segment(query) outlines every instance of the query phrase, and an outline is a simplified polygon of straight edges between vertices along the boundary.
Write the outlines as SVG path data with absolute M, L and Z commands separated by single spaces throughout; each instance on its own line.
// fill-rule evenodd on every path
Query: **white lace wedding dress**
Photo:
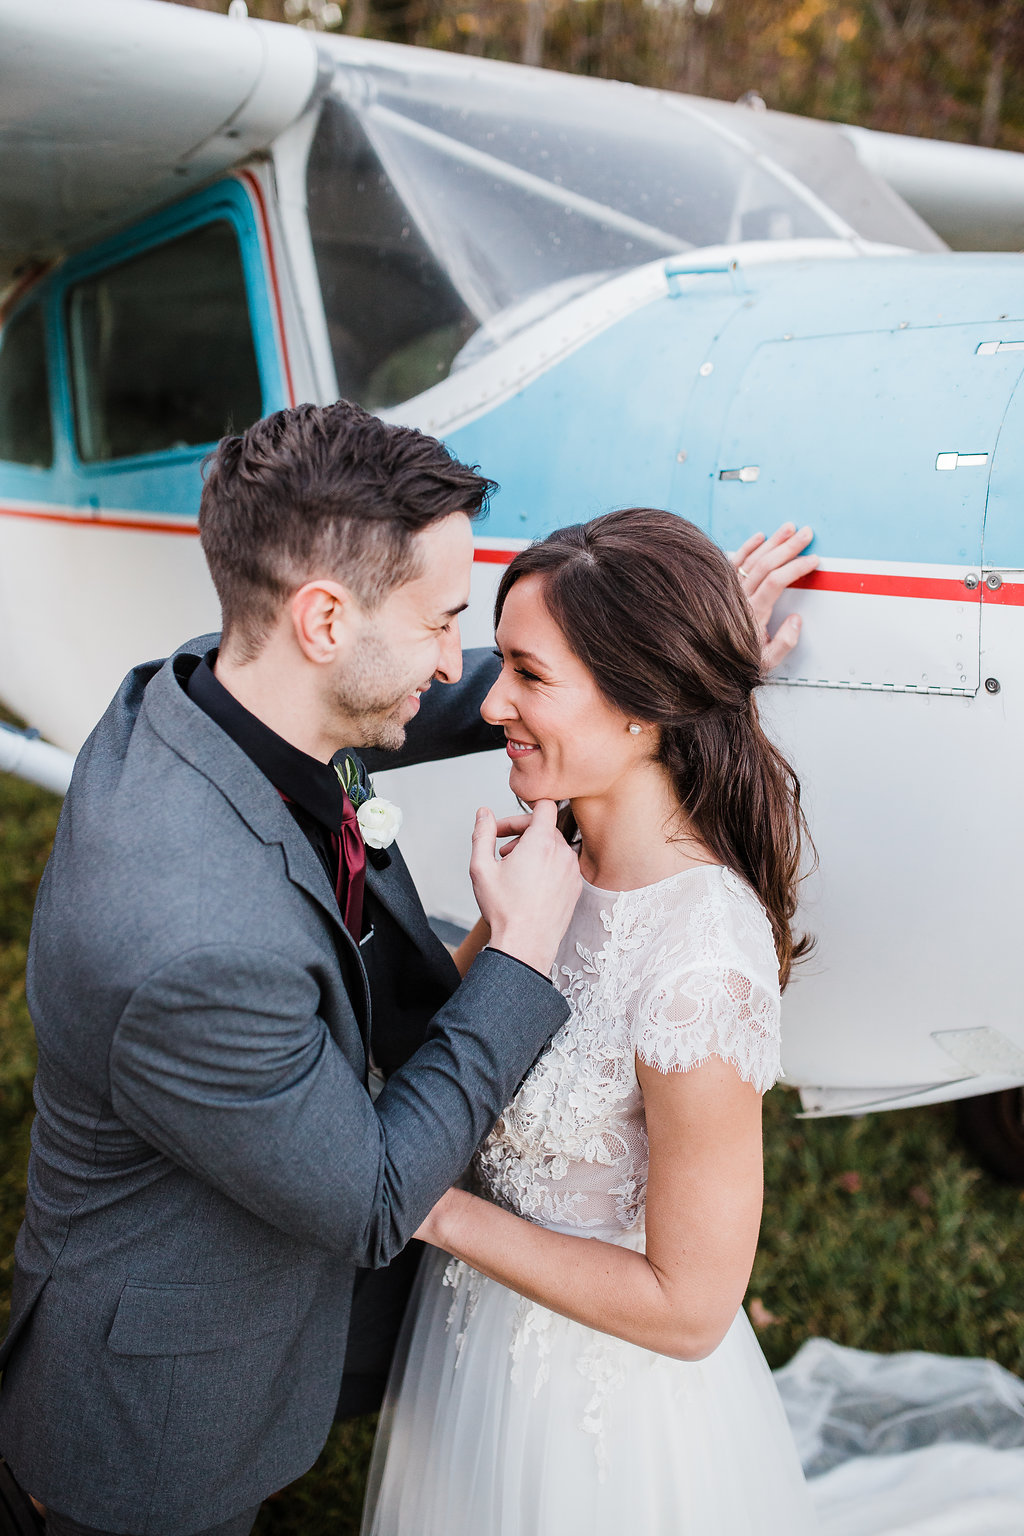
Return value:
M 424 1264 L 397 1354 L 371 1466 L 363 1533 L 368 1536 L 805 1536 L 816 1528 L 797 1452 L 771 1375 L 742 1308 L 719 1348 L 698 1364 L 669 1359 L 566 1319 L 432 1250 Z M 780 1075 L 777 963 L 767 918 L 751 889 L 727 868 L 703 866 L 633 892 L 611 893 L 585 884 L 553 976 L 572 1007 L 569 1019 L 533 1068 L 473 1163 L 478 1192 L 543 1226 L 643 1251 L 647 1146 L 635 1058 L 664 1072 L 685 1071 L 714 1054 L 732 1062 L 741 1076 L 765 1091 Z

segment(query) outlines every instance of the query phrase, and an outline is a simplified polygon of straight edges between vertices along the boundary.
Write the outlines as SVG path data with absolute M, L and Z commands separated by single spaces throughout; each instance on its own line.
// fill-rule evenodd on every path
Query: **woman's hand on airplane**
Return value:
M 819 563 L 818 556 L 802 553 L 813 537 L 813 530 L 808 525 L 799 529 L 787 522 L 768 538 L 760 532 L 751 536 L 731 558 L 763 637 L 763 659 L 766 672 L 777 666 L 794 648 L 800 636 L 801 618 L 791 613 L 772 635 L 768 627 L 777 601 L 785 590 L 814 570 Z

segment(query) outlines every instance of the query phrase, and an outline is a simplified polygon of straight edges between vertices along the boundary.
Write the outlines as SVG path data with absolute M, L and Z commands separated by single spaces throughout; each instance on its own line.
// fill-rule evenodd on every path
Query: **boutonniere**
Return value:
M 352 754 L 346 753 L 340 762 L 335 763 L 335 770 L 342 786 L 356 810 L 357 821 L 365 846 L 373 851 L 386 850 L 394 841 L 402 825 L 403 815 L 401 808 L 389 800 L 374 793 L 373 785 Z

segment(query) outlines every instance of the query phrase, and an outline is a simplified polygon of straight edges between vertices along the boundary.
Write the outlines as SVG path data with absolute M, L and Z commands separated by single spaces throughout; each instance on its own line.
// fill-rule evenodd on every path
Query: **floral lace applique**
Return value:
M 509 1350 L 512 1361 L 511 1378 L 518 1385 L 525 1385 L 527 1362 L 532 1351 L 534 1355 L 533 1397 L 537 1397 L 550 1375 L 550 1363 L 556 1339 L 560 1335 L 579 1338 L 575 1364 L 578 1373 L 592 1388 L 579 1420 L 579 1429 L 592 1436 L 599 1481 L 604 1482 L 608 1469 L 606 1433 L 608 1408 L 615 1393 L 625 1384 L 630 1354 L 637 1352 L 635 1346 L 562 1317 L 546 1308 L 522 1298 L 513 1317 Z M 661 1357 L 649 1351 L 638 1351 L 652 1368 L 661 1363 Z
M 480 1273 L 464 1262 L 452 1257 L 444 1269 L 442 1284 L 453 1289 L 453 1296 L 446 1320 L 446 1331 L 450 1332 L 455 1323 L 461 1303 L 462 1307 L 461 1327 L 456 1336 L 456 1368 L 460 1362 L 470 1322 L 478 1304 L 484 1280 Z
M 521 1297 L 512 1321 L 512 1333 L 509 1345 L 509 1352 L 512 1360 L 511 1379 L 517 1385 L 523 1385 L 526 1357 L 531 1341 L 536 1344 L 537 1360 L 532 1392 L 535 1398 L 549 1377 L 549 1361 L 553 1345 L 554 1331 L 559 1322 L 566 1322 L 550 1310 Z
M 533 1068 L 475 1159 L 474 1174 L 480 1191 L 506 1208 L 546 1225 L 588 1231 L 632 1228 L 642 1213 L 646 1187 L 648 1149 L 635 1058 L 661 1071 L 684 1071 L 718 1054 L 763 1092 L 780 1075 L 778 969 L 770 925 L 754 893 L 737 875 L 718 867 L 690 871 L 652 887 L 615 896 L 586 889 L 552 976 L 570 1004 L 570 1017 Z
M 754 892 L 733 872 L 715 866 L 692 870 L 643 890 L 615 895 L 585 887 L 551 977 L 569 1002 L 570 1016 L 530 1072 L 473 1161 L 475 1188 L 500 1206 L 544 1225 L 642 1247 L 648 1164 L 648 1146 L 636 1060 L 665 1072 L 684 1071 L 718 1054 L 762 1092 L 780 1076 L 778 967 L 770 924 Z M 594 1385 L 587 1426 L 600 1426 L 606 1401 L 620 1377 L 616 1351 L 632 1347 L 582 1328 L 579 1369 Z M 555 1327 L 572 1326 L 544 1308 L 523 1301 L 510 1343 L 514 1370 L 521 1374 L 532 1345 L 538 1349 L 538 1391 Z M 459 1341 L 469 1327 L 481 1278 L 453 1260 L 444 1279 L 456 1289 L 469 1283 Z

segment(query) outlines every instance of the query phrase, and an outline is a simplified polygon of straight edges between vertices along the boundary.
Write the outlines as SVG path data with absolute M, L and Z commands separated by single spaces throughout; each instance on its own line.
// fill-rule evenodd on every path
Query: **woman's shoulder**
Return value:
M 686 967 L 736 968 L 747 971 L 755 978 L 777 988 L 778 963 L 771 922 L 756 892 L 738 872 L 719 864 L 695 865 L 660 885 L 656 926 L 664 956 L 671 952 Z
M 647 951 L 642 985 L 635 1000 L 634 1049 L 640 1061 L 663 1072 L 684 1071 L 714 1055 L 735 1064 L 740 1076 L 764 1092 L 780 1075 L 780 995 L 777 960 L 770 921 L 754 890 L 735 872 L 723 866 L 700 866 L 689 872 L 691 877 L 667 883 L 663 889 L 658 933 Z

